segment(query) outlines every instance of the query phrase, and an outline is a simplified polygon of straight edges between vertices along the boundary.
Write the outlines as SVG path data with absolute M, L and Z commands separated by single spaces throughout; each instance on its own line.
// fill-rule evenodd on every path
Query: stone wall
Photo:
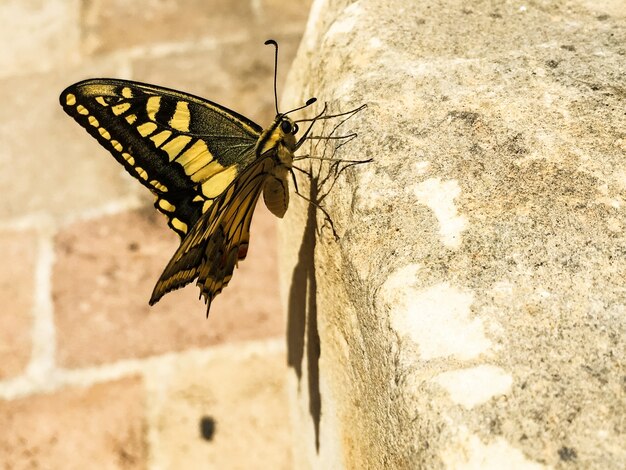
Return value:
M 273 49 L 263 45 L 265 38 L 276 38 L 281 44 L 279 83 L 281 87 L 300 40 L 308 12 L 308 3 L 261 0 L 159 1 L 13 0 L 0 4 L 2 52 L 0 56 L 0 181 L 4 202 L 0 208 L 0 300 L 0 468 L 249 468 L 262 464 L 270 468 L 290 468 L 289 434 L 284 379 L 284 317 L 281 312 L 277 281 L 275 220 L 261 205 L 253 225 L 249 258 L 239 267 L 229 287 L 215 301 L 208 321 L 194 285 L 166 296 L 155 308 L 146 304 L 154 284 L 179 242 L 152 207 L 151 197 L 104 149 L 60 109 L 57 97 L 67 85 L 88 77 L 116 77 L 155 83 L 208 97 L 265 125 L 274 118 L 272 83 Z
M 580 0 L 552 2 L 318 0 L 314 2 L 302 45 L 290 76 L 284 102 L 297 103 L 313 95 L 343 110 L 366 103 L 369 107 L 346 123 L 346 132 L 357 131 L 360 136 L 336 153 L 340 158 L 374 158 L 374 162 L 350 170 L 323 202 L 339 230 L 339 242 L 322 226 L 323 215 L 302 201 L 294 200 L 282 230 L 284 302 L 288 305 L 290 380 L 296 434 L 307 436 L 295 451 L 310 468 L 620 469 L 626 461 L 626 346 L 626 136 L 625 132 L 626 8 L 623 1 L 595 2 Z M 300 190 L 308 194 L 305 177 Z

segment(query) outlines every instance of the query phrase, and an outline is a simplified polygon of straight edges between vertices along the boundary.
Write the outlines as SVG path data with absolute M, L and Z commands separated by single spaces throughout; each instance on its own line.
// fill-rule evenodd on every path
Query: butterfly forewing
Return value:
M 132 175 L 156 195 L 155 207 L 167 216 L 170 227 L 184 237 L 242 170 L 255 160 L 255 146 L 262 130 L 259 126 L 246 118 L 210 101 L 177 91 L 136 82 L 108 79 L 91 79 L 69 86 L 61 95 L 61 103 L 65 111 L 70 115 L 104 146 Z

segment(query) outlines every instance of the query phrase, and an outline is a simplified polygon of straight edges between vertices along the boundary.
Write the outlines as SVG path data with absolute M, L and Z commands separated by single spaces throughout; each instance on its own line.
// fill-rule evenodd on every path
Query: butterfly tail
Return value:
M 204 258 L 208 241 L 203 235 L 206 226 L 205 219 L 201 219 L 192 229 L 188 236 L 184 238 L 181 244 L 168 263 L 155 286 L 149 301 L 149 305 L 154 305 L 167 293 L 182 287 L 192 282 L 197 277 Z
M 167 293 L 185 286 L 193 281 L 197 277 L 198 273 L 197 267 L 191 267 L 188 269 L 179 271 L 169 276 L 166 269 L 157 282 L 154 288 L 149 301 L 149 305 L 154 305 Z
M 183 286 L 196 279 L 201 294 L 207 304 L 207 313 L 213 299 L 228 284 L 239 261 L 246 257 L 250 238 L 250 226 L 255 207 L 266 182 L 269 171 L 275 165 L 271 159 L 264 159 L 256 162 L 243 172 L 202 216 L 183 240 L 179 248 L 166 267 L 154 290 L 150 303 L 154 303 L 168 292 Z
M 225 227 L 221 226 L 215 231 L 206 247 L 205 261 L 199 268 L 197 285 L 200 289 L 200 294 L 204 299 L 207 306 L 207 316 L 213 299 L 227 286 L 239 261 L 245 258 L 248 250 L 250 218 L 243 221 L 243 225 L 238 233 L 233 234 L 232 226 Z
M 204 299 L 207 306 L 207 316 L 212 301 L 230 281 L 235 267 L 239 260 L 246 258 L 249 239 L 249 228 L 251 220 L 252 210 L 249 216 L 234 234 L 232 224 L 222 219 L 214 220 L 214 224 L 207 225 L 204 221 L 210 221 L 209 217 L 201 220 L 183 241 L 164 270 L 154 289 L 149 304 L 154 305 L 166 293 L 185 286 L 197 278 L 197 284 L 200 289 L 200 294 Z M 222 226 L 223 222 L 227 222 L 227 227 Z

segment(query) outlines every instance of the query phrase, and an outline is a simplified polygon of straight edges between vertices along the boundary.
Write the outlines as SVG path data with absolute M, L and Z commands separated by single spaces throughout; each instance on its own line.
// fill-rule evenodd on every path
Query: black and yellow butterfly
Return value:
M 272 124 L 265 129 L 237 113 L 213 102 L 179 91 L 142 83 L 115 79 L 89 79 L 70 86 L 61 93 L 60 100 L 63 109 L 114 155 L 128 172 L 156 195 L 155 207 L 168 217 L 168 225 L 181 236 L 181 243 L 156 284 L 149 302 L 152 306 L 166 293 L 196 280 L 207 305 L 207 315 L 212 300 L 228 283 L 238 262 L 246 257 L 250 235 L 249 230 L 254 209 L 261 192 L 269 210 L 282 219 L 289 203 L 288 180 L 295 152 L 305 140 L 311 127 L 297 140 L 298 125 L 284 113 L 278 113 Z M 305 107 L 316 100 L 311 98 Z M 265 44 L 277 44 L 271 40 Z

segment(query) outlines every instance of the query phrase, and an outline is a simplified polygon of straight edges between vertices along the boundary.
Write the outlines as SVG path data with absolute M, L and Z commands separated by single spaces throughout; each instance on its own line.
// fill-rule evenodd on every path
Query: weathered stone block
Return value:
M 373 163 L 352 170 L 324 202 L 340 231 L 339 243 L 325 236 L 314 244 L 315 213 L 295 206 L 287 214 L 286 240 L 304 239 L 308 243 L 285 245 L 288 256 L 281 269 L 290 307 L 290 355 L 301 431 L 310 437 L 296 454 L 311 468 L 559 468 L 574 464 L 577 468 L 616 469 L 623 466 L 626 405 L 623 382 L 626 321 L 626 213 L 626 178 L 623 90 L 626 12 L 612 3 L 611 15 L 592 2 L 504 4 L 400 0 L 318 3 L 288 81 L 290 88 L 283 101 L 303 100 L 311 91 L 345 110 L 364 103 L 370 106 L 343 127 L 360 135 L 336 154 L 344 158 L 375 158 Z

